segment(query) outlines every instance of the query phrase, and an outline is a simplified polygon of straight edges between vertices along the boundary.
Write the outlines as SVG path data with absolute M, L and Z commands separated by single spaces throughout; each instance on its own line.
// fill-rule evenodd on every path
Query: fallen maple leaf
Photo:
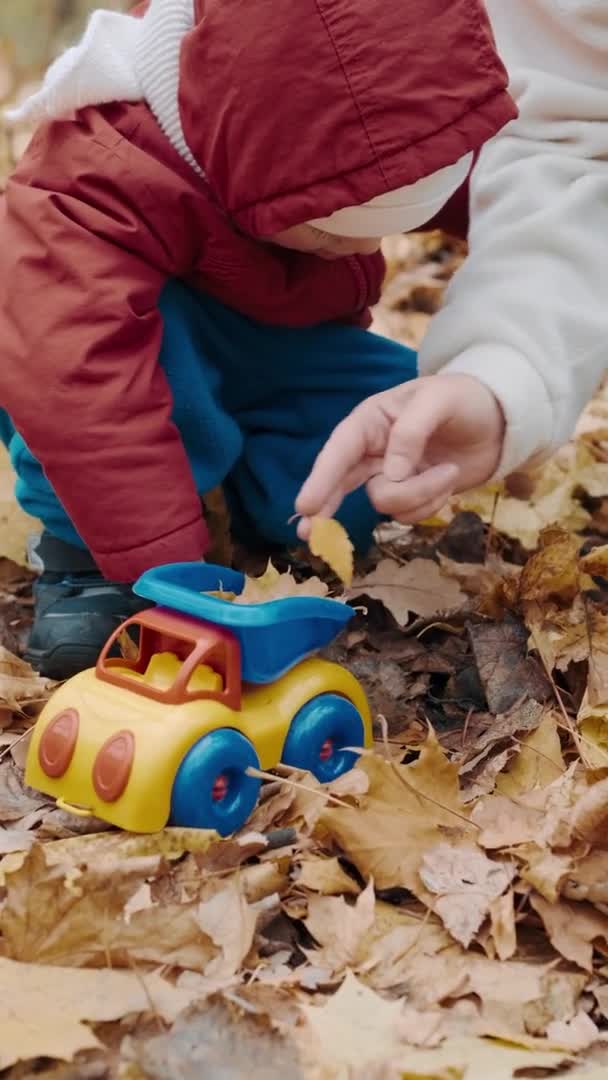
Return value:
M 597 1026 L 586 1012 L 580 1011 L 572 1020 L 564 1021 L 554 1021 L 548 1025 L 547 1032 L 548 1041 L 577 1053 L 588 1048 L 600 1038 L 600 1033 Z
M 306 888 L 323 896 L 351 895 L 358 896 L 361 890 L 356 881 L 344 871 L 337 857 L 328 858 L 309 855 L 299 866 L 297 881 L 299 887 Z M 0 851 L 2 842 L 2 836 L 0 832 Z
M 580 572 L 578 556 L 582 540 L 560 528 L 546 528 L 541 534 L 540 539 L 541 549 L 528 560 L 521 574 L 519 588 L 521 600 L 541 602 L 553 599 L 566 603 L 571 602 L 583 587 L 588 587 L 592 585 L 591 579 L 580 580 L 586 576 Z
M 502 794 L 514 797 L 537 788 L 546 788 L 565 772 L 556 717 L 550 710 L 545 716 L 538 728 L 521 740 L 520 749 L 513 763 L 497 779 L 496 789 Z
M 352 584 L 354 564 L 353 555 L 353 546 L 344 527 L 335 519 L 316 517 L 311 519 L 310 533 L 308 543 L 311 552 L 322 559 L 337 575 L 343 584 L 348 587 Z
M 489 909 L 491 924 L 491 935 L 500 961 L 508 960 L 516 953 L 517 947 L 514 900 L 513 890 L 509 889 L 504 895 L 498 897 L 491 902 Z
M 176 988 L 156 974 L 147 973 L 82 970 L 17 963 L 0 957 L 0 1069 L 5 1070 L 18 1062 L 46 1057 L 71 1061 L 80 1050 L 99 1048 L 101 1044 L 85 1022 L 99 1023 L 122 1019 L 127 1014 L 153 1011 L 160 1017 L 170 1022 L 191 1003 L 192 995 L 186 991 Z
M 48 698 L 55 684 L 50 680 L 37 674 L 29 664 L 15 656 L 2 646 L 0 646 L 0 701 L 12 710 L 19 711 L 25 706 L 34 703 L 42 703 Z
M 492 861 L 481 851 L 470 846 L 456 847 L 443 843 L 425 852 L 419 872 L 421 879 L 431 893 L 438 895 L 432 906 L 455 939 L 467 949 L 488 913 L 492 902 L 502 895 L 511 883 L 516 873 L 515 864 Z
M 306 926 L 309 932 L 321 947 L 314 955 L 315 964 L 328 970 L 333 974 L 341 973 L 348 966 L 356 966 L 361 957 L 361 948 L 367 932 L 373 924 L 375 912 L 374 882 L 370 881 L 366 888 L 357 899 L 354 905 L 347 904 L 343 897 L 323 896 L 314 896 L 309 899 Z
M 21 773 L 10 759 L 0 763 L 0 822 L 17 822 L 27 814 L 50 804 L 49 797 L 24 786 Z
M 593 953 L 593 941 L 602 941 L 605 947 L 608 943 L 608 918 L 588 903 L 574 904 L 561 900 L 557 903 L 549 903 L 538 894 L 532 893 L 530 902 L 541 918 L 554 948 L 566 958 L 585 970 L 592 971 Z
M 202 931 L 220 950 L 220 955 L 212 959 L 205 969 L 204 976 L 214 990 L 233 981 L 241 965 L 251 948 L 257 921 L 256 914 L 247 901 L 242 888 L 236 880 L 232 880 L 212 897 L 200 904 L 197 914 L 197 920 Z
M 280 599 L 296 596 L 311 596 L 325 597 L 329 591 L 328 586 L 317 577 L 312 577 L 303 582 L 298 582 L 289 571 L 280 574 L 270 560 L 264 574 L 257 578 L 246 576 L 243 591 L 232 600 L 235 604 L 258 604 Z M 224 594 L 225 599 L 233 594 Z
M 521 872 L 521 878 L 533 886 L 544 899 L 551 903 L 557 903 L 563 886 L 573 870 L 573 860 L 568 854 L 559 854 L 539 848 L 532 844 L 517 851 L 518 857 L 526 858 L 526 864 Z
M 302 1046 L 310 1061 L 311 1035 L 317 1044 L 312 1061 L 334 1068 L 352 1069 L 389 1062 L 395 1054 L 400 1054 L 405 1046 L 400 1030 L 405 1008 L 403 1001 L 388 1001 L 368 988 L 349 971 L 338 991 L 322 1007 L 301 1006 L 307 1025 L 302 1034 Z
M 32 846 L 35 841 L 34 833 L 19 829 L 6 829 L 0 828 L 0 856 L 16 852 L 27 851 Z
M 418 761 L 406 766 L 392 764 L 376 755 L 367 755 L 360 760 L 359 767 L 369 777 L 369 791 L 360 798 L 358 808 L 338 808 L 325 810 L 320 819 L 320 826 L 334 837 L 365 878 L 373 878 L 378 888 L 404 887 L 419 895 L 423 890 L 418 872 L 424 853 L 445 838 L 445 830 L 450 830 L 459 838 L 463 832 L 473 835 L 475 831 L 468 821 L 468 812 L 461 799 L 457 766 L 450 763 L 432 732 L 422 747 Z
M 582 570 L 591 575 L 605 576 L 608 572 L 608 543 L 593 549 L 587 554 L 580 558 L 579 563 Z
M 407 626 L 411 613 L 428 618 L 456 611 L 464 605 L 467 598 L 455 579 L 444 574 L 438 564 L 432 560 L 416 558 L 402 566 L 390 559 L 382 559 L 373 572 L 362 578 L 354 579 L 351 594 L 363 593 L 371 598 L 380 600 L 402 626 Z
M 523 805 L 508 797 L 496 794 L 481 798 L 472 809 L 471 819 L 480 829 L 477 840 L 481 846 L 488 849 L 506 848 L 532 841 L 538 836 L 545 812 L 541 809 Z

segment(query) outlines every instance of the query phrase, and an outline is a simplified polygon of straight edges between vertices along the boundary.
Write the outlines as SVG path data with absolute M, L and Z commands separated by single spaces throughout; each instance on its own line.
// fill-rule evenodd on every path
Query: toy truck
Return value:
M 254 605 L 237 605 L 221 597 L 222 592 L 239 595 L 244 586 L 244 576 L 232 570 L 199 562 L 163 566 L 144 573 L 133 589 L 155 605 L 124 622 L 108 640 L 95 667 L 74 676 L 56 690 L 36 722 L 28 754 L 26 783 L 55 798 L 59 806 L 79 815 L 94 815 L 126 830 L 145 833 L 158 831 L 168 824 L 213 829 L 225 837 L 245 824 L 257 803 L 261 781 L 254 771 L 271 770 L 281 763 L 312 772 L 322 782 L 332 781 L 355 764 L 360 749 L 371 744 L 370 712 L 363 690 L 353 675 L 338 665 L 313 656 L 339 633 L 354 613 L 346 605 L 332 599 L 297 596 Z M 128 657 L 117 655 L 119 641 L 132 643 Z

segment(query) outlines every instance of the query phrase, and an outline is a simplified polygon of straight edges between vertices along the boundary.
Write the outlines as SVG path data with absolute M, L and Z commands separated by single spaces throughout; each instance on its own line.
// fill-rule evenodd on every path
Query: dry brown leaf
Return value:
M 500 793 L 514 798 L 535 788 L 546 788 L 563 774 L 565 770 L 556 718 L 554 712 L 548 712 L 537 730 L 524 738 L 516 758 L 506 771 L 498 777 L 496 787 Z
M 589 575 L 593 575 L 604 576 L 608 575 L 608 543 L 593 549 L 587 554 L 581 557 L 579 561 L 580 568 Z
M 334 572 L 347 588 L 352 584 L 354 567 L 353 546 L 344 527 L 335 519 L 316 517 L 311 519 L 310 535 L 308 542 L 311 553 L 322 559 Z
M 3 861 L 6 899 L 0 911 L 0 923 L 6 952 L 12 959 L 78 966 L 124 966 L 134 962 L 169 963 L 203 972 L 218 953 L 216 946 L 203 932 L 198 922 L 198 903 L 170 903 L 139 911 L 126 921 L 123 908 L 144 883 L 163 873 L 164 835 L 135 837 L 111 834 L 88 838 L 87 846 L 81 838 L 41 847 L 36 844 L 27 855 L 9 856 Z M 201 834 L 201 842 L 209 843 L 214 834 Z M 174 830 L 185 836 L 197 830 Z M 85 861 L 84 848 L 89 850 L 90 864 Z M 83 862 L 72 861 L 78 852 Z M 170 851 L 174 838 L 165 846 Z
M 342 973 L 346 967 L 356 967 L 361 959 L 361 951 L 365 940 L 365 936 L 374 923 L 375 903 L 373 882 L 371 880 L 366 888 L 352 905 L 347 904 L 343 897 L 327 896 L 313 896 L 308 901 L 308 916 L 305 922 L 308 931 L 321 947 L 312 957 L 316 965 L 329 971 L 334 974 Z
M 11 653 L 4 647 L 0 645 L 0 701 L 11 709 L 18 711 L 27 705 L 46 701 L 55 685 L 52 681 L 41 676 L 34 672 L 31 666 Z
M 358 896 L 361 890 L 356 881 L 344 871 L 337 857 L 330 858 L 308 855 L 299 866 L 297 880 L 297 885 L 325 896 L 349 895 Z M 0 851 L 2 842 L 2 836 L 0 832 Z
M 71 1061 L 80 1050 L 99 1048 L 100 1043 L 86 1022 L 99 1023 L 122 1019 L 127 1014 L 153 1011 L 170 1023 L 191 1003 L 191 994 L 173 986 L 156 974 L 104 971 L 84 971 L 31 964 L 20 964 L 0 957 L 0 1069 L 6 1069 L 18 1062 L 44 1057 Z
M 418 871 L 425 852 L 449 836 L 474 836 L 476 830 L 468 823 L 468 812 L 461 799 L 457 766 L 450 763 L 432 732 L 422 747 L 418 761 L 406 766 L 394 765 L 375 755 L 367 755 L 360 760 L 359 767 L 369 777 L 369 792 L 360 798 L 359 807 L 327 809 L 320 818 L 320 826 L 334 837 L 365 878 L 374 878 L 377 888 L 406 887 L 418 895 L 429 896 L 422 887 Z
M 351 594 L 363 594 L 381 601 L 400 625 L 407 626 L 411 614 L 430 618 L 458 610 L 466 603 L 466 596 L 455 579 L 444 574 L 438 564 L 431 560 L 416 558 L 403 566 L 390 559 L 382 559 L 373 572 L 362 578 L 357 578 L 353 583 Z
M 10 758 L 0 763 L 0 822 L 18 822 L 28 814 L 50 804 L 49 797 L 24 786 L 21 771 L 16 767 Z
M 551 699 L 552 690 L 549 682 L 539 663 L 528 655 L 528 635 L 524 626 L 509 614 L 501 623 L 486 623 L 468 625 L 468 631 L 480 680 L 484 689 L 490 712 L 497 714 L 506 713 L 523 700 L 530 699 L 541 703 Z
M 577 1053 L 587 1049 L 599 1039 L 600 1033 L 596 1025 L 586 1012 L 579 1011 L 573 1019 L 568 1021 L 554 1021 L 547 1027 L 547 1039 L 557 1047 L 567 1049 Z
M 35 841 L 34 833 L 18 829 L 6 829 L 0 828 L 0 856 L 6 855 L 16 852 L 25 852 L 29 850 Z
M 606 826 L 608 822 L 608 777 L 592 784 L 576 803 L 572 811 L 572 832 L 590 844 L 604 846 L 608 833 Z
M 316 577 L 312 577 L 303 582 L 297 582 L 290 572 L 280 573 L 270 561 L 264 574 L 257 578 L 246 576 L 245 585 L 242 591 L 234 600 L 234 604 L 258 604 L 280 599 L 297 596 L 326 597 L 329 590 L 326 584 Z
M 237 880 L 231 880 L 216 894 L 200 904 L 197 915 L 197 920 L 202 931 L 220 951 L 219 955 L 211 960 L 205 969 L 204 976 L 214 990 L 233 981 L 252 945 L 258 916 L 249 905 L 241 885 Z
M 573 904 L 562 900 L 555 904 L 549 903 L 539 895 L 533 893 L 530 898 L 530 902 L 541 918 L 551 941 L 556 950 L 566 958 L 585 970 L 592 972 L 593 942 L 603 942 L 604 946 L 608 945 L 608 918 L 588 903 Z
M 563 888 L 563 894 L 566 899 L 578 901 L 586 900 L 595 904 L 608 904 L 608 850 L 595 850 L 576 862 L 576 864 L 570 872 Z
M 357 1069 L 389 1062 L 394 1055 L 402 1052 L 406 1043 L 400 1033 L 405 1007 L 402 1001 L 388 1001 L 368 988 L 349 972 L 338 991 L 322 1007 L 302 1006 L 302 1011 L 307 1023 L 302 1032 L 302 1047 L 310 1062 L 319 1063 L 332 1068 Z
M 471 846 L 454 847 L 444 843 L 425 852 L 419 872 L 424 885 L 437 897 L 432 906 L 455 939 L 467 949 L 488 913 L 492 902 L 504 893 L 511 883 L 516 872 L 515 865 L 491 860 L 481 851 Z
M 571 857 L 565 854 L 558 854 L 530 845 L 530 850 L 525 849 L 517 852 L 518 857 L 525 857 L 527 862 L 521 873 L 522 879 L 534 887 L 541 896 L 550 903 L 556 903 L 562 891 L 562 887 L 572 872 L 573 864 Z
M 491 925 L 491 934 L 498 957 L 502 961 L 511 959 L 517 951 L 517 942 L 513 891 L 509 889 L 504 895 L 498 897 L 491 902 L 489 910 Z
M 519 592 L 522 601 L 540 603 L 556 599 L 562 603 L 571 602 L 581 590 L 583 584 L 585 588 L 592 583 L 589 579 L 583 582 L 578 560 L 581 540 L 564 530 L 557 528 L 545 529 L 540 538 L 541 549 L 529 559 L 521 574 Z
M 532 841 L 537 837 L 543 818 L 543 811 L 533 807 L 524 806 L 505 796 L 493 795 L 481 799 L 472 810 L 471 819 L 481 830 L 477 838 L 480 845 L 488 849 L 500 849 Z

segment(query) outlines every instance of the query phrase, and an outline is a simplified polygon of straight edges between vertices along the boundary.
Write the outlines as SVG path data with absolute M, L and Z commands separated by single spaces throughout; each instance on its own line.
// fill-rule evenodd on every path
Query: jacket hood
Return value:
M 73 116 L 76 110 L 113 101 L 146 101 L 168 139 L 195 171 L 205 176 L 218 204 L 250 235 L 263 237 L 309 220 L 325 220 L 336 211 L 359 206 L 415 183 L 465 159 L 517 114 L 507 90 L 507 72 L 498 58 L 483 0 L 408 0 L 407 5 L 378 0 L 252 0 L 149 0 L 128 16 L 102 10 L 94 12 L 82 41 L 52 64 L 39 92 L 12 114 L 15 120 Z
M 205 174 L 217 198 L 242 229 L 261 237 L 309 220 L 323 218 L 344 207 L 355 206 L 423 178 L 475 151 L 517 113 L 507 90 L 508 75 L 497 54 L 482 0 L 408 0 L 407 5 L 373 0 L 255 0 L 195 0 L 195 25 L 182 42 L 179 87 L 179 113 L 186 143 Z

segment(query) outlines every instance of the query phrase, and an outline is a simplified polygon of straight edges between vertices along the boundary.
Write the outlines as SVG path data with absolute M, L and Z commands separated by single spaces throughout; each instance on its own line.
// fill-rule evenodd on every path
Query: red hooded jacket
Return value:
M 163 325 L 156 305 L 166 279 L 177 276 L 251 317 L 275 325 L 305 326 L 333 320 L 366 322 L 367 307 L 378 299 L 383 273 L 382 257 L 352 257 L 332 262 L 262 244 L 255 239 L 418 180 L 476 150 L 515 115 L 482 0 L 410 0 L 407 5 L 372 0 L 257 0 L 253 10 L 249 0 L 196 0 L 196 27 L 182 42 L 179 105 L 183 131 L 204 178 L 173 149 L 146 103 L 87 108 L 73 120 L 42 125 L 9 183 L 1 209 L 0 397 L 106 577 L 127 582 L 152 565 L 201 557 L 207 534 L 184 446 L 171 420 L 171 393 L 158 361 Z

